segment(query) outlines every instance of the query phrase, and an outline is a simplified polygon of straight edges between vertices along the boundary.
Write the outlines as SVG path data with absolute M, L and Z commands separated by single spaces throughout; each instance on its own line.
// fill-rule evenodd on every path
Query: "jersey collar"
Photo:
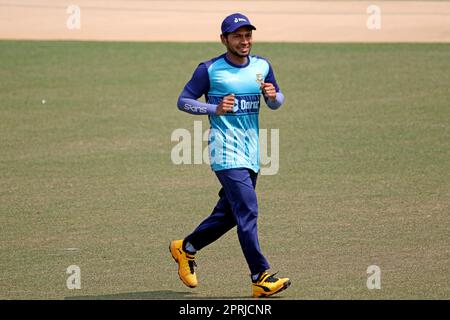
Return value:
M 243 68 L 247 67 L 250 63 L 250 55 L 248 55 L 247 60 L 247 62 L 246 63 L 241 65 L 237 64 L 234 63 L 230 61 L 227 57 L 226 52 L 224 55 L 223 53 L 224 60 L 230 65 L 237 68 Z

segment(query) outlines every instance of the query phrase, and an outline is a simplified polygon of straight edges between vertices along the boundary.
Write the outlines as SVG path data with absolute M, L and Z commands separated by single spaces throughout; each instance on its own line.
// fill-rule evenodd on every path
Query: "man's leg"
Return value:
M 222 188 L 219 193 L 220 198 L 211 215 L 204 220 L 194 231 L 183 240 L 175 240 L 170 243 L 170 251 L 174 259 L 178 264 L 178 274 L 183 283 L 192 288 L 197 286 L 197 277 L 194 268 L 196 267 L 195 258 L 195 251 L 201 249 L 216 240 L 236 225 L 236 223 L 230 205 Z
M 215 241 L 237 224 L 232 213 L 231 207 L 222 188 L 219 193 L 220 198 L 213 211 L 193 232 L 184 239 L 186 243 L 190 243 L 197 251 Z
M 246 168 L 240 169 L 232 169 L 215 172 L 222 185 L 224 192 L 229 203 L 234 217 L 237 224 L 237 230 L 238 236 L 243 252 L 252 274 L 257 274 L 270 268 L 269 264 L 261 252 L 258 239 L 257 223 L 258 211 L 257 199 L 255 190 L 257 174 Z

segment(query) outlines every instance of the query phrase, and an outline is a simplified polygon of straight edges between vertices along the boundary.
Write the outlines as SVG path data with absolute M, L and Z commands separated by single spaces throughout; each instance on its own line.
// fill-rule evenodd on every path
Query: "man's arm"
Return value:
M 281 91 L 277 92 L 273 84 L 271 83 L 263 83 L 262 86 L 262 91 L 264 95 L 264 98 L 266 103 L 269 108 L 274 110 L 279 108 L 284 102 L 285 98 Z
M 209 89 L 209 77 L 206 65 L 203 63 L 201 63 L 194 72 L 194 73 L 190 81 L 188 82 L 179 96 L 177 104 L 179 110 L 192 114 L 196 115 L 215 114 L 216 112 L 217 105 L 205 103 L 197 100 L 199 98 L 203 95 L 207 93 Z
M 197 100 L 193 97 L 188 94 L 184 89 L 178 99 L 178 103 L 177 103 L 179 110 L 192 114 L 197 115 L 203 115 L 207 114 L 211 115 L 216 113 L 217 105 L 205 103 Z
M 264 97 L 266 103 L 269 108 L 274 110 L 279 108 L 284 102 L 285 98 L 280 89 L 275 78 L 271 65 L 269 63 L 269 71 L 265 79 L 265 83 L 262 83 L 261 87 Z
M 196 115 L 222 115 L 228 112 L 232 112 L 235 98 L 234 94 L 226 95 L 218 105 L 201 102 L 196 100 L 209 91 L 209 77 L 206 65 L 202 63 L 198 66 L 189 82 L 185 86 L 178 99 L 177 105 L 179 110 Z

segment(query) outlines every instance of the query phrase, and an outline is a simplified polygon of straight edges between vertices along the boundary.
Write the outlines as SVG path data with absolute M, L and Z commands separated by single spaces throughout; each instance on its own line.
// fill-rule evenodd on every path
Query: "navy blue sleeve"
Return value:
M 277 93 L 276 96 L 275 101 L 271 101 L 266 97 L 264 96 L 265 101 L 269 108 L 273 109 L 273 110 L 277 109 L 284 103 L 285 99 L 284 95 L 282 94 L 275 78 L 275 76 L 272 68 L 269 62 L 269 71 L 264 81 L 264 82 L 273 84 Z
M 200 63 L 194 72 L 192 77 L 189 82 L 185 86 L 184 91 L 189 94 L 189 98 L 196 99 L 200 98 L 203 95 L 208 93 L 210 85 L 209 76 L 207 68 L 205 63 Z
M 208 93 L 210 85 L 209 77 L 207 68 L 205 64 L 201 63 L 195 70 L 191 79 L 185 86 L 183 90 L 179 96 L 177 104 L 179 110 L 192 114 L 198 115 L 211 114 L 215 114 L 216 109 L 217 105 L 197 101 L 197 99 L 204 95 Z
M 280 89 L 275 78 L 275 76 L 272 68 L 269 62 L 269 70 L 267 75 L 264 81 L 264 82 L 271 83 L 273 84 L 276 90 L 277 93 L 278 91 L 279 93 Z

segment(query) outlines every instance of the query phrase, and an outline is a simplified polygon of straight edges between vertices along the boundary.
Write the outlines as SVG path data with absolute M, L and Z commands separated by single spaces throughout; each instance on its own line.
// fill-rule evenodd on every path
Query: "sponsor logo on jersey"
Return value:
M 241 81 L 241 79 L 239 77 L 235 76 L 232 76 L 222 79 L 217 80 L 217 82 L 222 83 L 229 83 Z
M 244 95 L 242 96 L 236 96 L 234 105 L 233 109 L 233 113 L 237 114 L 252 113 L 259 111 L 260 103 L 260 95 Z M 214 104 L 218 104 L 222 101 L 223 97 L 213 96 L 209 96 L 208 103 Z
M 207 113 L 207 111 L 206 107 L 202 107 L 194 106 L 189 104 L 185 104 L 184 107 L 184 109 L 189 111 L 189 110 L 194 112 Z

